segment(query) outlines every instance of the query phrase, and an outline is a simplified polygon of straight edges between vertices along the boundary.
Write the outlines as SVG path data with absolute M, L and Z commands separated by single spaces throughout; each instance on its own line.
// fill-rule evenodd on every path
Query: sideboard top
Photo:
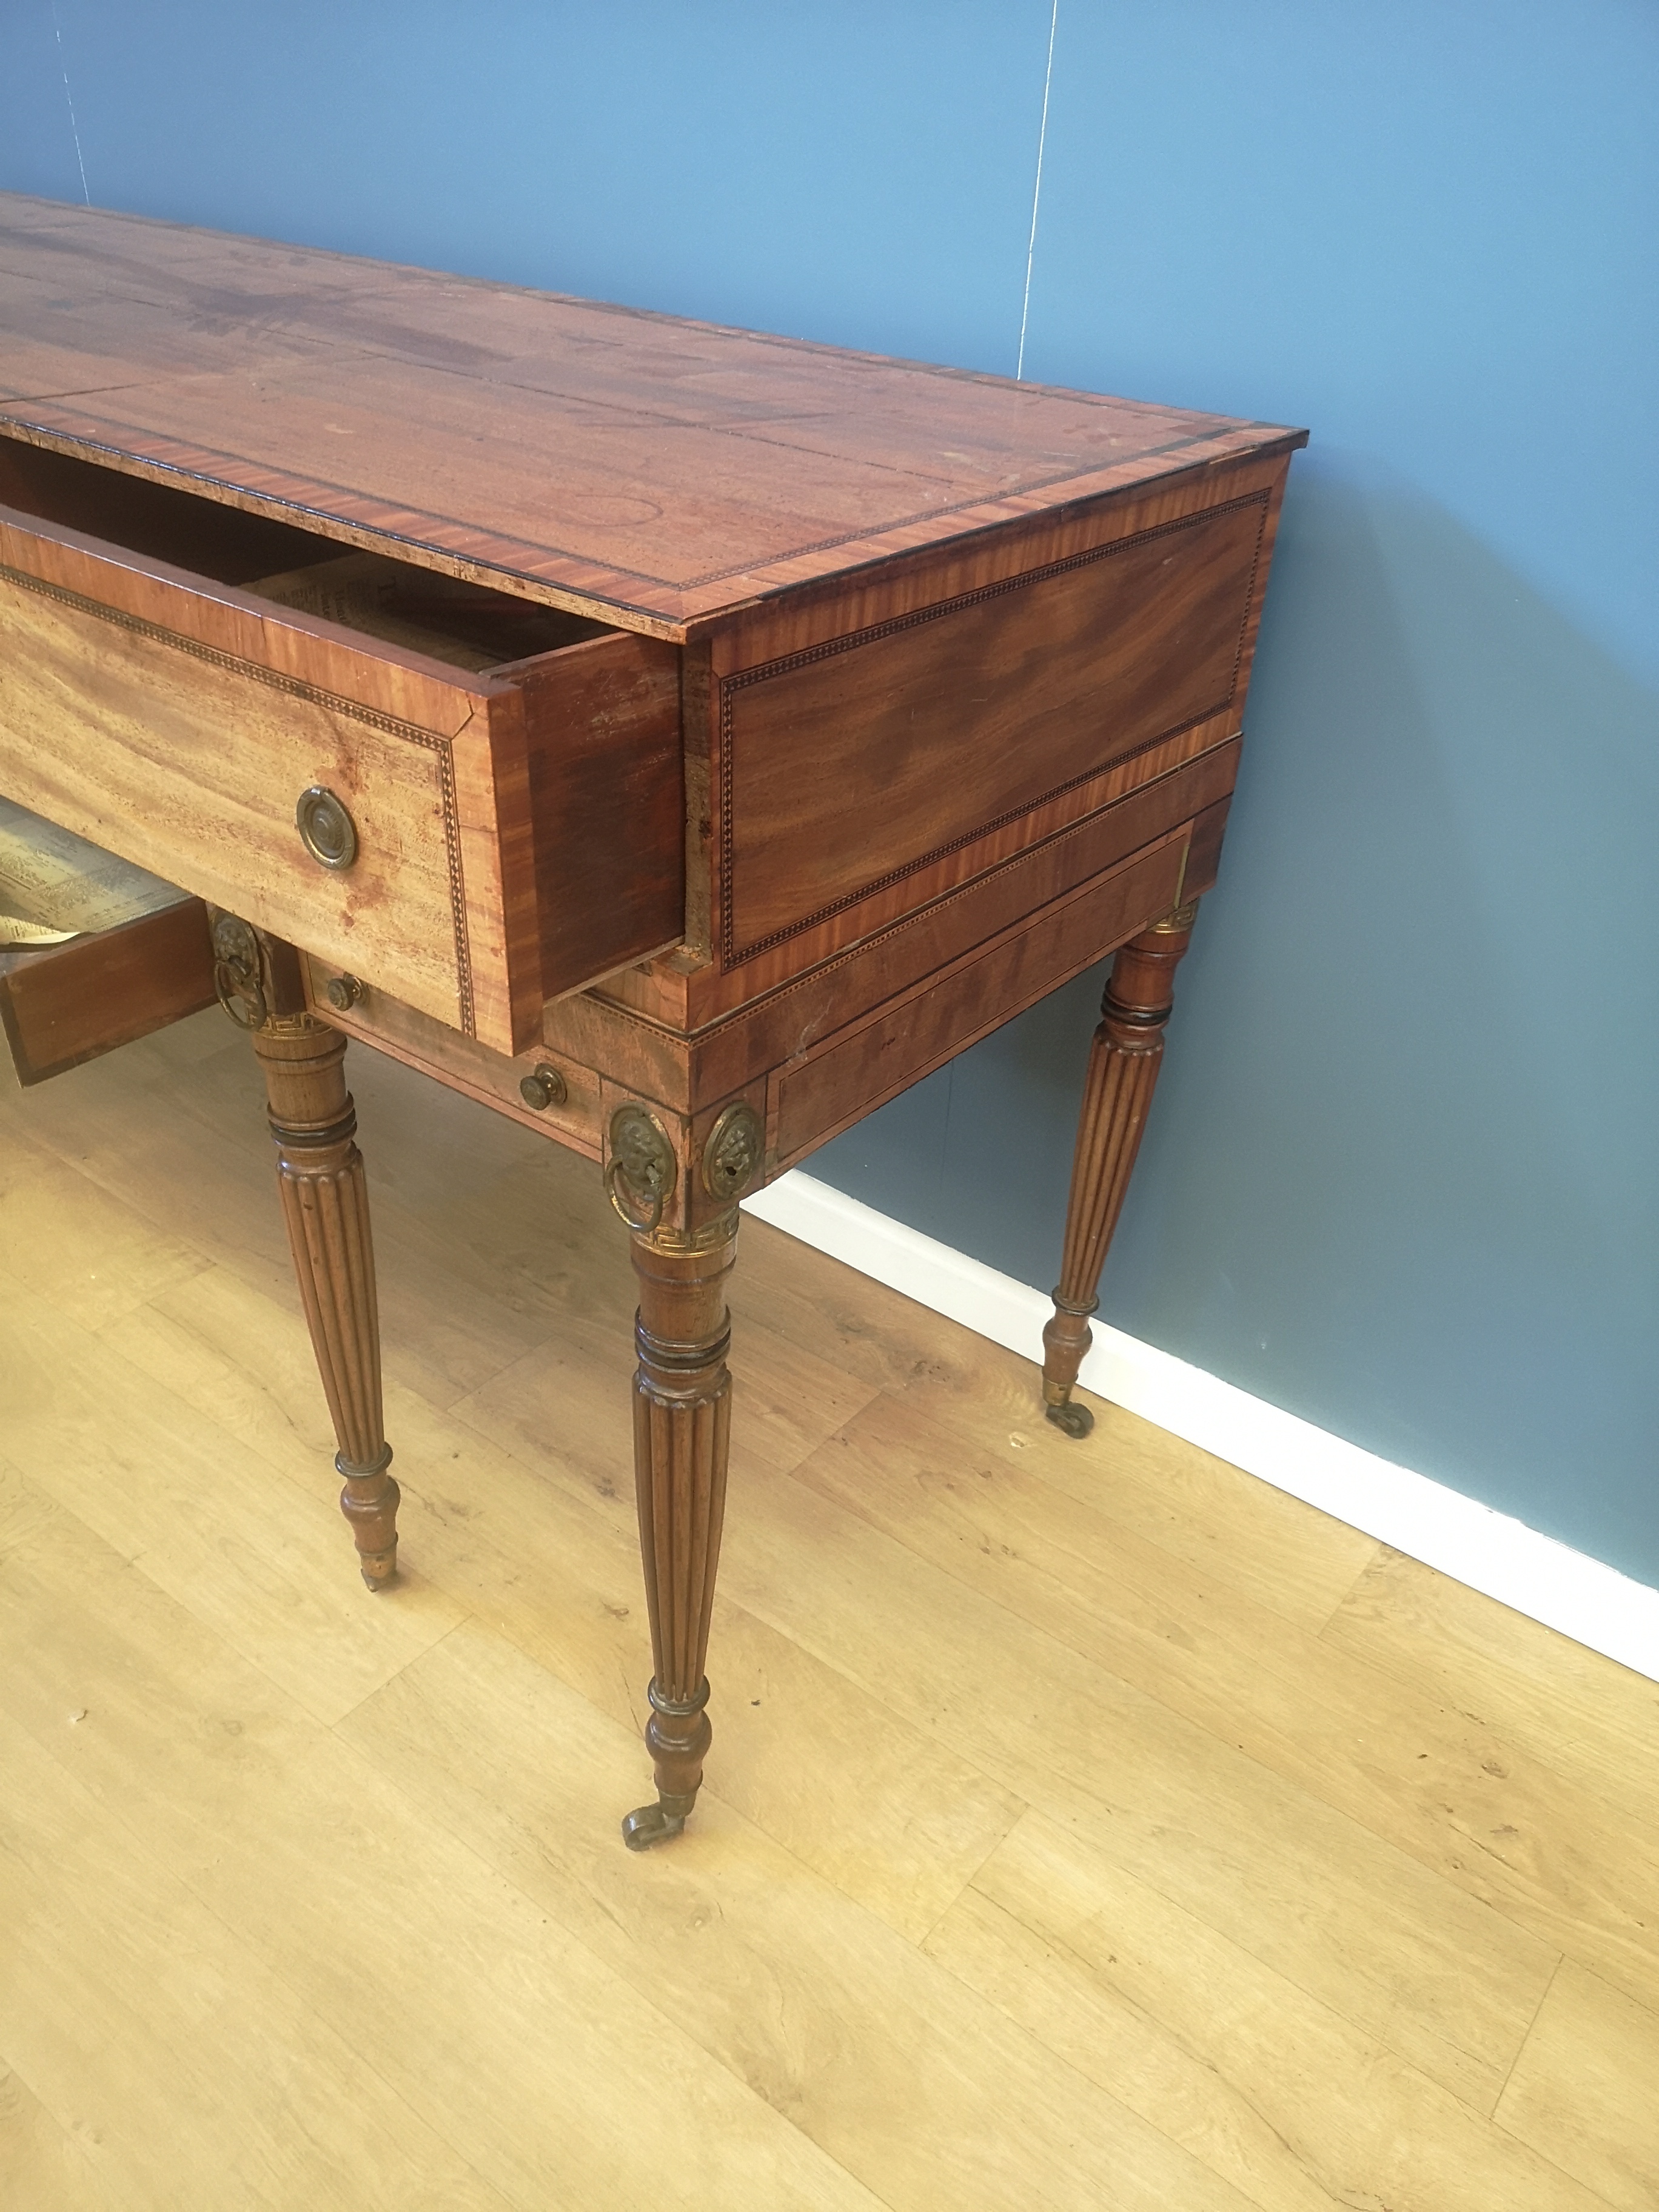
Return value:
M 528 289 L 0 193 L 0 431 L 638 629 L 683 638 L 757 599 L 911 550 L 1206 464 L 1304 441 L 1297 430 L 905 362 Z

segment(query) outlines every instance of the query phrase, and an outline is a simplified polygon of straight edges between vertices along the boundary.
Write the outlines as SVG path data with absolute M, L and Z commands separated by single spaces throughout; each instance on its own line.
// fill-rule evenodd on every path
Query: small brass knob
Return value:
M 520 1094 L 525 1103 L 534 1110 L 540 1112 L 566 1103 L 568 1094 L 566 1080 L 559 1069 L 549 1064 L 540 1063 L 520 1082 Z
M 356 826 L 345 805 L 335 793 L 323 787 L 311 787 L 301 793 L 296 805 L 295 823 L 307 851 L 322 866 L 335 872 L 350 868 L 358 854 L 358 839 Z
M 339 975 L 330 979 L 325 988 L 325 995 L 330 1005 L 337 1011 L 344 1012 L 357 1005 L 362 997 L 364 987 L 359 978 L 350 975 Z

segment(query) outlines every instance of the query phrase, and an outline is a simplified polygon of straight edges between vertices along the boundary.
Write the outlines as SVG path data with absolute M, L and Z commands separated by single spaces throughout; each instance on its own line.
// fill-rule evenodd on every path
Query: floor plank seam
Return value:
M 816 1663 L 888 1713 L 902 1727 L 927 1735 L 931 1741 L 943 1744 L 944 1741 L 932 1728 L 925 1728 L 822 1652 L 801 1645 Z M 472 1430 L 475 1435 L 535 1480 L 551 1489 L 562 1503 L 577 1504 L 567 1492 L 550 1485 L 541 1471 L 520 1454 L 480 1430 Z M 1021 1796 L 1012 1785 L 999 1780 L 969 1750 L 953 1744 L 947 1746 L 955 1758 L 980 1780 L 1011 1796 Z M 719 1601 L 769 1626 L 787 1641 L 796 1641 L 787 1632 L 767 1621 L 767 1616 L 737 1599 L 721 1595 Z M 611 1525 L 598 1510 L 581 1502 L 579 1510 L 592 1515 L 608 1535 Z M 585 1695 L 579 1685 L 550 1666 L 547 1670 L 579 1695 Z M 637 1710 L 636 1693 L 629 1684 L 630 1711 L 634 1711 L 642 1735 L 644 1723 Z M 547 1662 L 535 1654 L 525 1654 L 545 1668 Z
M 29 1845 L 30 1999 L 3 2022 L 82 2128 L 114 2212 L 153 2194 L 173 2130 L 207 2202 L 306 2175 L 313 2202 L 378 2202 L 335 2055 L 344 2040 L 406 2169 L 513 2212 L 558 2195 L 574 2154 L 554 2115 L 562 2036 L 639 2039 L 704 2100 L 684 2115 L 685 2153 L 752 2185 L 769 2157 L 808 2184 L 791 2205 L 926 2207 L 931 2174 L 957 2173 L 966 2212 L 1020 2202 L 1273 2209 L 1342 2202 L 1628 2207 L 1659 2150 L 1645 2078 L 1659 2027 L 1644 1984 L 1653 1854 L 1638 1848 L 1654 1717 L 1574 1660 L 1378 1543 L 1364 1556 L 1228 1487 L 1224 1467 L 1103 1409 L 1093 1469 L 1048 1451 L 1012 1364 L 976 1369 L 970 1333 L 933 1334 L 836 1266 L 793 1301 L 759 1246 L 734 1380 L 760 1425 L 733 1488 L 704 1844 L 631 1862 L 614 1830 L 640 1745 L 648 1666 L 626 1457 L 627 1320 L 578 1302 L 610 1224 L 590 1172 L 544 1176 L 537 1133 L 474 1156 L 403 1070 L 375 1068 L 364 1103 L 385 1104 L 391 1285 L 414 1348 L 388 1384 L 409 1439 L 405 1583 L 370 1600 L 337 1517 L 281 1234 L 256 1086 L 231 1035 L 209 1061 L 167 1041 L 0 1105 L 5 1196 L 46 1176 L 0 1271 L 29 1423 L 15 1494 L 0 1460 L 0 1571 L 28 1626 L 12 1634 L 8 1769 L 58 1808 L 21 1830 L 75 1845 L 62 1868 Z M 6 2114 L 28 2172 L 57 2176 L 70 2129 L 18 2066 Z M 639 2109 L 590 2114 L 574 2119 L 598 2205 L 628 2166 Z M 449 2075 L 459 2019 L 518 2087 L 483 2122 Z M 131 1859 L 130 1911 L 88 1919 L 120 1966 L 65 1932 L 103 1875 Z M 71 1957 L 114 2008 L 97 2043 L 55 1999 Z M 229 2036 L 215 2106 L 216 2024 L 263 1989 L 271 2026 Z M 529 1211 L 544 1188 L 570 1220 L 541 1278 Z M 902 2057 L 920 2036 L 956 2050 L 949 2088 Z M 183 1139 L 174 1128 L 185 1062 L 207 1071 Z M 167 1206 L 170 1178 L 193 1145 L 206 1182 Z M 30 1358 L 58 1376 L 66 1411 L 46 1419 Z M 365 1922 L 352 1883 L 395 1884 Z M 127 1432 L 109 1407 L 124 1387 L 142 1390 Z M 328 2127 L 359 2162 L 328 2174 Z M 812 1728 L 813 1700 L 841 1698 L 836 1727 Z M 1091 2130 L 1127 2161 L 1081 2160 Z
M 1179 2151 L 1200 2165 L 1224 2185 L 1237 2190 L 1239 2185 L 1220 2166 L 1157 2122 L 1151 2119 L 1113 2090 L 1100 2084 L 1078 2069 L 1049 2043 L 1032 2035 L 1055 2063 L 1067 2067 L 1115 2104 L 1152 2129 Z M 1036 1942 L 1046 1951 L 1067 1962 L 1088 1981 L 1095 1978 L 1088 1961 L 1060 1937 L 1031 1924 L 993 1899 L 975 1882 L 967 1885 L 1000 1912 L 1005 1912 Z M 1121 2001 L 1158 2036 L 1164 2037 L 1184 2057 L 1224 2081 L 1227 2079 L 1212 2058 L 1192 2048 L 1185 2038 L 1164 2028 L 1136 2001 L 1124 1996 Z M 1264 2125 L 1304 2172 L 1308 2171 L 1306 2162 L 1269 2118 L 1248 2097 L 1235 2090 L 1246 2109 Z M 983 1996 L 973 1984 L 945 1961 L 934 1960 L 961 1987 L 976 1996 Z M 1000 2001 L 989 1999 L 1016 2027 L 1023 2026 Z M 1319 2187 L 1317 2177 L 1310 2176 Z
M 401 1662 L 354 1703 L 319 1724 L 337 1734 L 342 1723 L 351 1718 L 391 1683 L 398 1680 L 410 1667 L 441 1648 L 459 1629 L 469 1625 L 476 1617 L 470 1613 L 465 1613 L 432 1643 L 410 1653 Z M 390 1587 L 382 1588 L 371 1594 L 372 1601 L 378 1604 L 394 1599 L 397 1587 L 395 1580 Z
M 1032 1808 L 1021 1798 L 1018 1811 L 1006 1830 L 991 1842 L 952 1895 L 930 1921 L 923 1932 L 913 1939 L 917 1948 L 926 1951 L 929 1941 L 951 1911 L 954 1910 L 969 1890 L 976 1888 L 979 1876 L 989 1863 L 1005 1846 L 1023 1821 L 1031 1814 Z
M 1560 2165 L 1558 2160 L 1517 2134 L 1495 2115 L 1490 2124 L 1509 2142 L 1515 2144 L 1562 2179 L 1570 2187 L 1594 2198 L 1596 2205 L 1608 2207 L 1608 2212 L 1628 2212 L 1628 2208 L 1620 2206 L 1592 2183 Z
M 330 1711 L 319 1711 L 289 1685 L 281 1681 L 252 1650 L 225 1635 L 214 1620 L 189 1600 L 179 1595 L 146 1566 L 145 1561 L 153 1555 L 148 1550 L 130 1559 L 112 1546 L 128 1570 L 141 1574 L 151 1589 L 188 1616 L 198 1630 L 215 1637 L 238 1662 L 257 1674 L 274 1694 L 289 1701 L 308 1725 L 326 1730 L 332 1728 L 335 1716 Z M 105 1541 L 89 1524 L 81 1521 L 80 1525 L 100 1542 Z M 404 1661 L 393 1673 L 401 1673 Z M 410 1657 L 422 1656 L 415 1651 Z
M 869 1697 L 874 1697 L 874 1700 L 894 1716 L 894 1719 L 929 1736 L 929 1740 L 947 1750 L 957 1759 L 962 1759 L 991 1784 L 1012 1796 L 1020 1796 L 1020 1785 L 1005 1774 L 994 1765 L 984 1765 L 971 1756 L 971 1752 L 965 1750 L 963 1743 L 958 1743 L 948 1729 L 941 1729 L 932 1721 L 921 1721 L 896 1705 L 891 1705 L 889 1701 L 873 1690 L 866 1683 L 858 1683 L 858 1686 Z M 1254 1948 L 1249 1948 L 1247 1944 L 1239 1944 L 1239 1948 L 1243 1948 L 1246 1954 L 1272 1973 L 1279 1973 L 1290 1986 L 1315 2004 L 1338 2014 L 1338 2017 L 1348 2022 L 1346 2026 L 1363 2035 L 1370 2035 L 1376 2044 L 1403 2066 L 1410 2066 L 1413 2073 L 1420 2073 L 1421 2069 L 1398 2044 L 1389 2041 L 1387 2037 L 1375 2028 L 1369 2028 L 1347 2013 L 1340 2013 L 1327 1997 L 1322 1997 L 1320 1993 L 1289 1971 L 1269 1962 Z M 1146 1882 L 1146 1886 L 1170 1907 L 1180 1913 L 1190 1913 L 1192 1907 L 1181 1897 L 1166 1889 L 1162 1889 L 1151 1876 L 1142 1874 L 1136 1876 Z M 1450 2094 L 1464 2106 L 1464 2110 L 1477 2117 L 1487 2117 L 1480 2112 L 1480 2106 L 1472 2103 L 1448 2084 L 1439 2084 L 1447 2089 L 1447 2094 Z M 1352 1827 L 1357 1827 L 1367 1836 L 1374 1836 L 1374 1829 L 1369 1829 L 1354 1819 L 1352 1814 L 1341 1814 L 1336 1811 L 1336 1818 L 1340 1818 Z M 1043 1818 L 1060 1818 L 1062 1825 L 1068 1825 L 1065 1814 L 1050 1812 L 1041 1805 L 1029 1805 L 1029 1812 L 1035 1812 Z M 1216 1933 L 1227 1942 L 1233 1942 L 1237 1938 L 1232 1938 L 1222 1929 L 1216 1929 L 1209 1923 L 1206 1923 L 1206 1927 L 1212 1927 L 1212 1933 Z M 1395 1850 L 1398 1852 L 1398 1844 L 1389 1844 L 1385 1838 L 1376 1838 L 1387 1850 Z M 1446 1885 L 1461 1896 L 1469 1896 L 1466 1890 L 1455 1889 L 1455 1885 Z M 814 1656 L 817 1656 L 825 1666 L 834 1666 L 834 1662 L 828 1662 L 817 1652 L 814 1652 Z M 1411 1865 L 1421 1866 L 1420 1861 L 1414 1858 L 1411 1862 Z M 1401 1851 L 1401 1858 L 1409 1858 L 1409 1854 Z M 1474 2057 L 1474 2053 L 1464 2053 L 1464 2057 Z M 1516 1927 L 1516 1923 L 1506 1921 L 1510 1927 Z M 1312 1802 L 1323 1802 L 1316 1798 L 1312 1798 Z M 988 1860 L 996 1854 L 987 1854 Z M 1440 1881 L 1444 1881 L 1444 1875 L 1440 1875 Z M 1498 1917 L 1507 1917 L 1501 1913 Z M 1495 1911 L 1494 1908 L 1490 1906 L 1491 1911 Z M 1272 1771 L 1272 1770 L 1263 1770 L 1263 1771 Z
M 1566 1953 L 1559 1954 L 1553 1968 L 1518 2044 L 1494 2100 L 1491 2117 L 1496 2124 L 1504 2125 L 1498 2118 L 1498 2109 L 1535 2030 L 1549 1996 L 1566 1960 Z
M 1372 1828 L 1356 1815 L 1298 1780 L 1292 1779 L 1234 1740 L 1113 1670 L 1067 1638 L 1062 1632 L 1042 1625 L 1003 1600 L 986 1593 L 974 1583 L 899 1535 L 893 1534 L 855 1507 L 831 1501 L 883 1540 L 896 1545 L 912 1559 L 1054 1647 L 1069 1659 L 1084 1661 L 1133 1698 L 1144 1698 L 1180 1726 L 1194 1728 L 1232 1755 L 1243 1759 L 1260 1772 L 1370 1837 L 1383 1848 L 1398 1853 L 1463 1895 L 1472 1895 L 1425 1860 Z M 993 1774 L 989 1778 L 1018 1796 L 1013 1784 Z M 1507 1919 L 1499 1908 L 1483 1899 L 1479 1901 Z M 816 1498 L 823 1496 L 809 1484 L 804 1486 Z M 798 1473 L 787 1479 L 798 1481 Z
M 1317 1639 L 1325 1640 L 1327 1632 L 1342 1613 L 1358 1587 L 1382 1561 L 1389 1548 L 1379 1541 L 1374 1546 L 1372 1553 L 1322 1621 L 1310 1632 Z

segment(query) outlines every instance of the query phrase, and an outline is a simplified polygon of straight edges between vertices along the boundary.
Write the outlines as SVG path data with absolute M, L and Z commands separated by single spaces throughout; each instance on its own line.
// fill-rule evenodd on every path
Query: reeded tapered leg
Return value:
M 1074 1438 L 1086 1435 L 1094 1425 L 1091 1413 L 1070 1396 L 1091 1338 L 1089 1317 L 1097 1309 L 1099 1280 L 1136 1157 L 1163 1055 L 1164 1031 L 1171 1009 L 1175 968 L 1187 950 L 1198 903 L 1194 900 L 1175 909 L 1118 951 L 1103 1000 L 1102 1020 L 1094 1036 L 1074 1157 L 1061 1274 L 1054 1296 L 1055 1313 L 1044 1329 L 1043 1396 L 1047 1418 Z
M 630 1814 L 623 1824 L 629 1847 L 640 1850 L 680 1832 L 695 1802 L 711 1736 L 704 1668 L 723 1519 L 729 1440 L 730 1376 L 725 1362 L 731 1335 L 724 1289 L 735 1260 L 736 1209 L 690 1239 L 634 1231 L 630 1243 L 641 1296 L 635 1330 L 639 1359 L 634 1395 L 636 1491 L 653 1662 L 646 1740 L 653 1759 L 659 1800 Z
M 267 1085 L 270 1126 L 277 1145 L 279 1191 L 305 1310 L 339 1446 L 335 1466 L 345 1480 L 340 1504 L 353 1533 L 363 1579 L 372 1590 L 383 1587 L 396 1576 L 398 1485 L 388 1471 L 392 1454 L 384 1437 L 378 1308 L 364 1165 L 354 1139 L 356 1116 L 343 1074 L 346 1038 L 302 1012 L 270 1015 L 252 1034 Z

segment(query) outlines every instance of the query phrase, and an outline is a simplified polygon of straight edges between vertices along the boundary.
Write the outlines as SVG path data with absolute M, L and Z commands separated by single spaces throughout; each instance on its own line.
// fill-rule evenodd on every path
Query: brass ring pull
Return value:
M 225 961 L 215 963 L 214 975 L 216 992 L 222 1008 L 236 1024 L 251 1031 L 264 1028 L 268 1018 L 268 1007 L 261 988 L 256 983 L 250 987 Z
M 316 785 L 302 792 L 295 806 L 295 823 L 307 851 L 323 866 L 337 872 L 350 868 L 358 855 L 357 830 L 345 805 L 333 792 Z
M 626 1104 L 615 1111 L 610 1123 L 610 1156 L 604 1170 L 604 1187 L 611 1207 L 634 1232 L 649 1236 L 656 1231 L 678 1182 L 678 1164 L 672 1146 L 661 1123 L 646 1108 Z M 643 1220 L 629 1211 L 618 1194 L 621 1187 L 650 1209 Z
M 630 1230 L 647 1235 L 653 1233 L 660 1224 L 665 1200 L 661 1192 L 654 1195 L 647 1218 L 641 1220 L 629 1212 L 618 1196 L 617 1185 L 622 1177 L 621 1164 L 614 1158 L 606 1164 L 604 1172 L 604 1188 L 613 1210 Z

